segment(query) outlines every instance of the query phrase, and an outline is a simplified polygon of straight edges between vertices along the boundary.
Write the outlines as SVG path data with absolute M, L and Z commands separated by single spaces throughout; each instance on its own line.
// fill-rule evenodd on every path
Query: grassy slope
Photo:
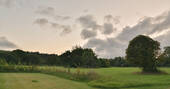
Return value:
M 0 73 L 0 89 L 96 89 L 90 87 L 86 84 L 64 79 L 56 77 L 57 76 L 52 76 L 44 74 L 34 73 Z

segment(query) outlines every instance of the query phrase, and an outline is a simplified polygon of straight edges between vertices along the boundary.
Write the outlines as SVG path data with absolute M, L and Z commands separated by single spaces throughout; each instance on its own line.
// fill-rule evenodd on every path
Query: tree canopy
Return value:
M 137 66 L 142 67 L 144 72 L 157 72 L 156 63 L 158 55 L 160 48 L 160 43 L 154 40 L 147 36 L 141 35 L 139 35 L 133 39 L 129 42 L 128 48 L 126 50 L 126 57 L 129 63 L 131 63 Z

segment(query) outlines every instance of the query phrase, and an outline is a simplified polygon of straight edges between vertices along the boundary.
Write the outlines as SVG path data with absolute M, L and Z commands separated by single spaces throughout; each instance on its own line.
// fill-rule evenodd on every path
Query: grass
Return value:
M 170 75 L 167 74 L 152 74 L 148 75 L 136 74 L 133 72 L 140 72 L 140 69 L 136 68 L 103 68 L 101 69 L 96 69 L 95 71 L 100 74 L 103 75 L 103 78 L 89 82 L 89 85 L 92 86 L 104 89 L 114 89 L 112 88 L 121 89 L 170 89 Z M 170 74 L 170 68 L 161 68 L 161 70 L 168 72 Z
M 54 76 L 44 74 L 36 73 L 0 73 L 0 78 L 1 82 L 0 85 L 0 89 L 96 89 L 94 88 L 93 88 L 84 83 L 72 81 L 70 80 L 68 80 Z M 6 80 L 4 81 L 1 80 Z
M 96 80 L 88 82 L 88 85 L 94 87 L 104 89 L 170 89 L 170 68 L 160 68 L 160 70 L 164 71 L 169 74 L 138 74 L 135 72 L 141 72 L 141 69 L 137 68 L 129 67 L 130 68 L 124 67 L 115 67 L 111 68 L 100 68 L 94 69 L 80 68 L 81 72 L 87 72 L 91 70 L 95 71 L 97 73 L 102 76 L 102 77 Z M 76 72 L 77 69 L 73 68 L 72 67 L 71 72 Z M 58 68 L 60 68 L 59 66 Z M 61 69 L 63 69 L 62 67 Z
M 83 72 L 94 71 L 101 76 L 101 77 L 91 81 L 85 82 L 78 81 L 74 81 L 70 80 L 67 74 L 65 75 L 59 75 L 53 76 L 44 74 L 34 73 L 0 73 L 0 89 L 46 89 L 95 89 L 93 88 L 102 89 L 170 89 L 170 68 L 161 68 L 159 69 L 166 72 L 169 74 L 143 74 L 137 73 L 135 72 L 140 72 L 142 71 L 138 68 L 128 67 L 130 68 L 124 67 L 114 67 L 112 68 L 98 68 L 94 69 L 80 68 L 80 72 Z M 55 70 L 57 69 L 67 71 L 67 69 L 62 67 L 41 67 L 47 70 Z M 71 70 L 72 73 L 76 73 L 77 71 L 77 69 L 73 68 Z M 62 77 L 65 76 L 67 77 Z

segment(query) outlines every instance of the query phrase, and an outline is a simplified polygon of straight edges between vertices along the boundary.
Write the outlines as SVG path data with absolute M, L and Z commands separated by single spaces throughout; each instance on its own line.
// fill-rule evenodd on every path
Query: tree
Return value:
M 156 63 L 160 48 L 160 43 L 156 41 L 155 41 L 149 37 L 147 36 L 141 35 L 139 35 L 132 40 L 130 42 L 127 49 L 126 50 L 126 57 L 129 63 L 134 64 L 138 66 L 143 68 L 143 72 L 158 72 L 157 68 L 156 67 Z
M 127 60 L 124 59 L 126 58 L 120 57 L 116 57 L 113 59 L 109 59 L 110 63 L 111 66 L 116 67 L 123 67 L 128 66 Z
M 82 65 L 85 67 L 90 67 L 88 68 L 93 67 L 97 67 L 98 66 L 97 63 L 97 57 L 95 53 L 94 53 L 92 49 L 84 49 L 83 56 L 82 54 L 82 59 L 84 64 Z
M 63 66 L 68 67 L 73 67 L 71 55 L 71 52 L 69 51 L 67 51 L 62 54 L 60 56 L 61 61 Z
M 158 66 L 164 66 L 169 67 L 170 65 L 170 46 L 166 46 L 168 47 L 164 47 L 164 51 L 159 57 L 159 62 Z

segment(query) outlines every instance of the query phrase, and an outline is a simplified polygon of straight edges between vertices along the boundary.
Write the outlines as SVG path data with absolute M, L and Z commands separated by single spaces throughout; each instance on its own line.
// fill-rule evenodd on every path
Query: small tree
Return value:
M 130 42 L 126 51 L 126 57 L 129 63 L 134 64 L 138 66 L 143 68 L 143 72 L 158 72 L 157 68 L 156 67 L 156 63 L 158 55 L 158 53 L 160 49 L 160 43 L 156 41 L 155 41 L 149 37 L 148 36 L 140 35 L 136 37 L 132 40 Z
M 8 64 L 5 59 L 1 58 L 0 59 L 0 66 L 3 65 L 8 65 Z

